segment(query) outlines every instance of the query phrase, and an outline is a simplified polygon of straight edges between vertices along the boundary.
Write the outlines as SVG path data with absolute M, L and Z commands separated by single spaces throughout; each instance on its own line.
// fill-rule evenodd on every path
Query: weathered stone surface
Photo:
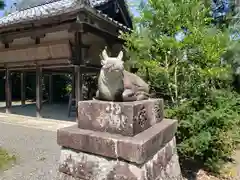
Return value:
M 139 165 L 133 164 L 120 160 L 116 160 L 105 158 L 101 156 L 92 155 L 87 153 L 79 152 L 69 149 L 62 149 L 61 154 L 59 170 L 62 174 L 60 180 L 73 180 L 69 177 L 74 177 L 74 180 L 79 180 L 77 179 L 86 180 L 181 180 L 181 173 L 177 155 L 176 150 L 176 145 L 175 138 L 174 138 L 169 142 L 151 158 L 143 165 Z M 68 175 L 69 179 L 65 179 Z M 62 175 L 65 174 L 65 176 Z
M 96 131 L 80 129 L 76 126 L 67 127 L 62 129 L 58 130 L 57 135 L 57 141 L 60 146 L 66 147 L 90 153 L 112 158 L 120 158 L 132 162 L 139 164 L 143 164 L 145 162 L 161 148 L 173 138 L 177 128 L 177 121 L 168 119 L 163 119 L 162 121 L 156 124 L 144 131 L 140 133 L 133 137 L 129 137 L 120 135 L 103 132 L 96 132 Z
M 82 179 L 75 177 L 72 176 L 61 172 L 58 172 L 57 175 L 56 180 L 82 180 Z
M 128 136 L 133 136 L 141 132 L 155 124 L 163 119 L 163 109 L 164 107 L 162 99 L 151 99 L 147 100 L 130 102 L 114 102 L 94 100 L 86 101 L 80 101 L 78 104 L 78 127 L 84 129 L 95 130 L 105 132 L 115 133 Z

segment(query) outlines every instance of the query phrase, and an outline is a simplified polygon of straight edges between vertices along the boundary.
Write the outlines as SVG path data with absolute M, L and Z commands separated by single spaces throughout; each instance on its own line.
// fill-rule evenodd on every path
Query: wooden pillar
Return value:
M 5 74 L 5 91 L 6 107 L 6 113 L 11 113 L 12 101 L 12 96 L 11 81 L 11 77 L 10 70 L 8 69 L 6 69 Z
M 83 86 L 82 82 L 83 82 L 82 74 L 80 70 L 80 66 L 76 66 L 74 67 L 75 73 L 74 72 L 75 79 L 74 77 L 75 81 L 75 95 L 76 103 L 76 107 L 78 106 L 78 102 L 83 100 L 82 87 Z
M 74 98 L 76 98 L 75 91 L 75 86 L 76 88 L 75 83 L 76 83 L 75 76 L 75 69 L 74 72 L 72 74 L 72 91 L 71 92 L 72 98 L 76 99 Z
M 26 83 L 25 77 L 26 79 L 26 73 L 25 72 L 21 72 L 21 105 L 24 106 L 25 105 L 26 95 L 26 90 L 25 92 L 26 88 L 26 84 L 25 81 Z
M 42 69 L 39 67 L 37 67 L 36 70 L 36 115 L 39 119 L 41 117 L 41 113 L 42 101 Z
M 52 104 L 53 102 L 53 76 L 51 73 L 49 76 L 49 104 Z
M 76 52 L 76 57 L 77 59 L 76 64 L 74 68 L 75 84 L 75 91 L 76 107 L 78 106 L 78 102 L 83 100 L 83 95 L 82 91 L 83 87 L 83 80 L 82 73 L 80 67 L 81 64 L 84 64 L 84 55 L 83 48 L 84 46 L 82 40 L 82 36 L 83 30 L 79 30 L 81 31 L 75 33 Z

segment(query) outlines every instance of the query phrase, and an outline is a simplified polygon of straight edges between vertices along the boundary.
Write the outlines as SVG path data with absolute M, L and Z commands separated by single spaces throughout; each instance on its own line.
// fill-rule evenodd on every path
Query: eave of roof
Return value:
M 128 22 L 128 27 L 132 29 L 133 29 L 132 19 L 131 19 L 129 10 L 127 4 L 126 0 L 117 0 L 120 5 L 120 7 L 121 5 L 123 9 L 122 9 L 126 18 L 126 19 Z
M 7 16 L 0 18 L 0 27 L 1 29 L 6 28 L 12 25 L 25 24 L 31 23 L 39 20 L 43 20 L 46 18 L 56 17 L 62 15 L 74 12 L 77 12 L 84 8 L 88 9 L 92 12 L 96 13 L 99 17 L 99 15 L 104 19 L 108 21 L 110 21 L 116 25 L 123 28 L 127 30 L 131 30 L 129 28 L 114 20 L 95 8 L 96 7 L 108 2 L 109 0 L 93 0 L 86 2 L 86 0 L 52 0 L 47 3 L 37 6 L 22 10 L 12 13 Z

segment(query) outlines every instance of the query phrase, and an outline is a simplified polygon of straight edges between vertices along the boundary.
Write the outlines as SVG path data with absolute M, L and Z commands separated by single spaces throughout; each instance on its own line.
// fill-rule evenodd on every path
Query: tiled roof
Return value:
M 40 5 L 17 11 L 12 13 L 7 16 L 0 18 L 0 28 L 15 24 L 26 23 L 42 19 L 56 16 L 69 13 L 80 10 L 83 6 L 82 1 L 87 1 L 85 0 L 49 0 L 44 3 Z M 91 9 L 95 11 L 96 14 L 100 15 L 105 19 L 109 20 L 118 25 L 124 28 L 129 29 L 106 15 L 101 13 L 102 12 L 94 8 L 111 0 L 89 0 L 89 5 Z
M 27 0 L 29 1 L 23 1 L 19 4 L 20 6 L 21 7 L 17 10 L 24 10 L 38 6 L 40 6 L 45 4 L 54 3 L 52 2 L 62 1 L 60 0 L 29 0 L 31 1 Z M 95 7 L 106 3 L 111 0 L 89 0 L 90 5 L 93 7 Z

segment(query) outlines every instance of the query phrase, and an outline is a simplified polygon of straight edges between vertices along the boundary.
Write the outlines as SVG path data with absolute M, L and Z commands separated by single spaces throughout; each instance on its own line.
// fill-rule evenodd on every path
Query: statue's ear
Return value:
M 106 50 L 105 49 L 102 51 L 102 55 L 103 59 L 104 60 L 108 59 L 108 56 Z
M 119 59 L 117 60 L 122 60 L 123 56 L 123 51 L 120 51 L 117 58 Z

